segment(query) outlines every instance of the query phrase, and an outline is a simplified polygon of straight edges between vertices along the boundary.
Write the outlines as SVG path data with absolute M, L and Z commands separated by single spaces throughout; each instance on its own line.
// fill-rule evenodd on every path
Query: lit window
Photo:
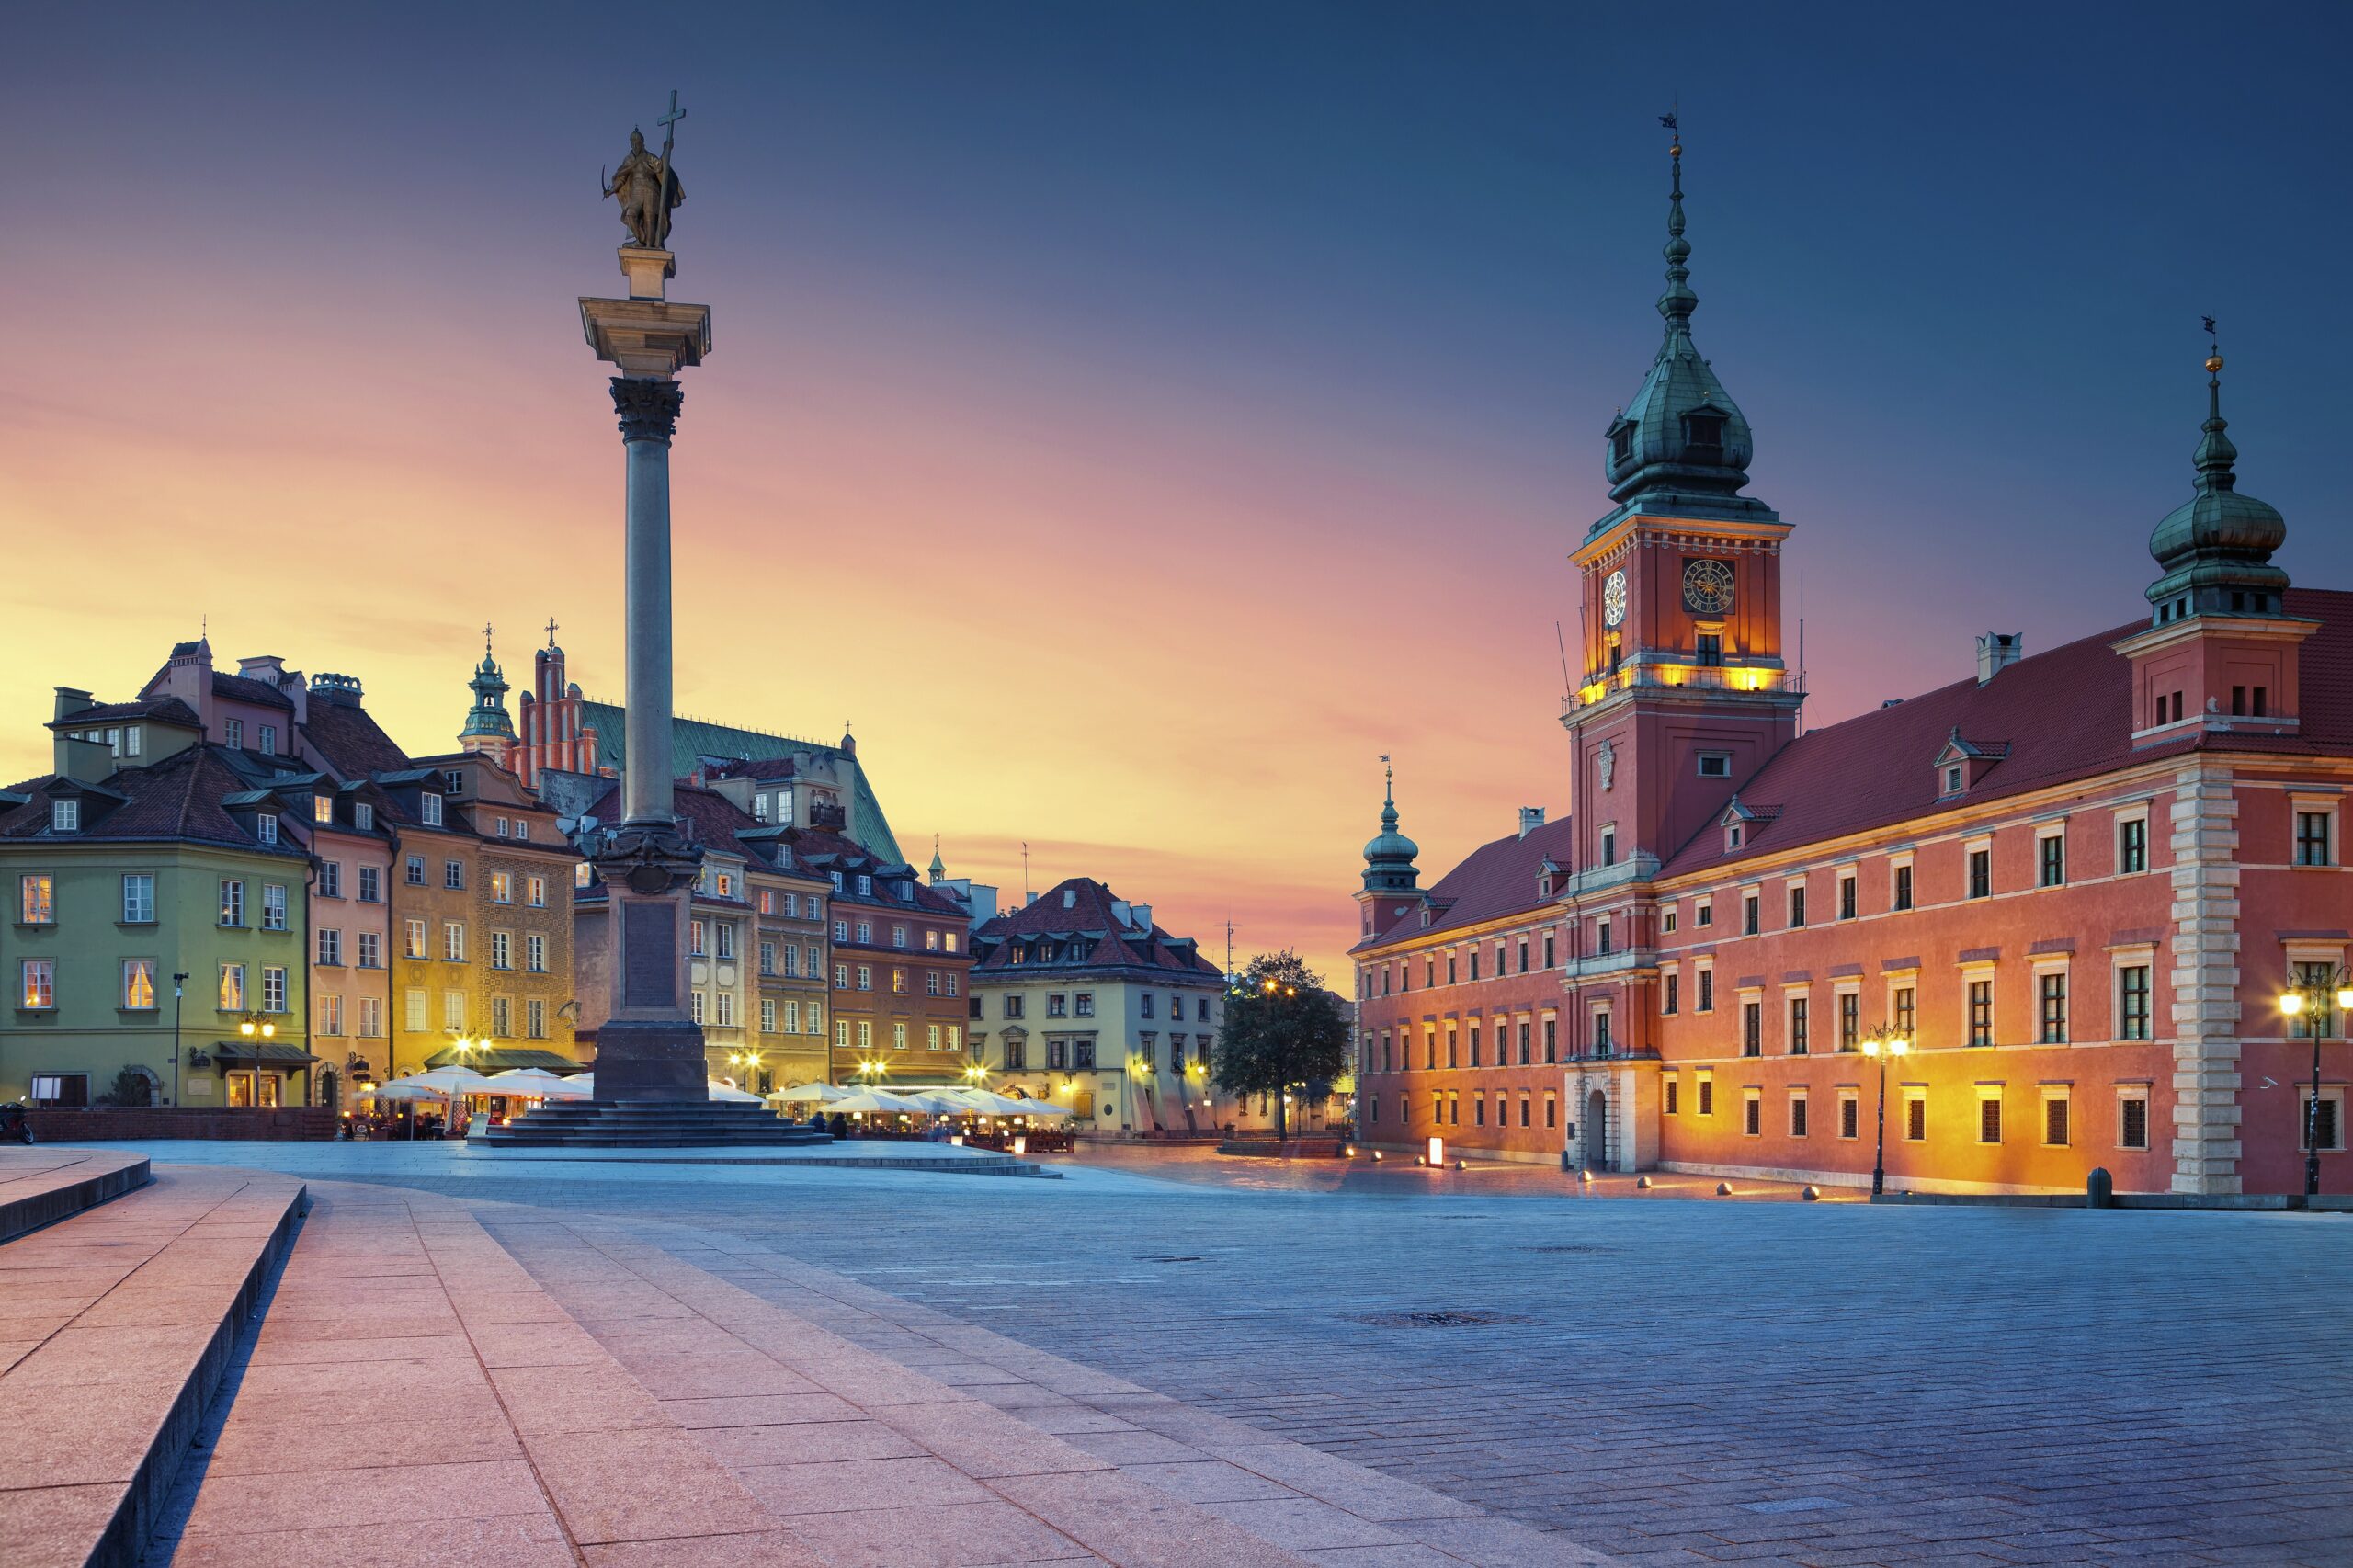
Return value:
M 49 874 L 24 875 L 20 880 L 20 922 L 29 925 L 47 925 L 54 921 L 53 881 Z M 131 879 L 126 878 L 126 901 L 128 897 L 127 885 Z M 153 879 L 149 879 L 151 898 Z
M 28 1009 L 47 1009 L 55 1006 L 55 960 L 51 959 L 24 960 L 20 965 L 20 1006 Z
M 313 799 L 313 821 L 324 824 L 331 824 L 334 819 L 334 804 L 332 796 L 325 793 L 318 793 Z

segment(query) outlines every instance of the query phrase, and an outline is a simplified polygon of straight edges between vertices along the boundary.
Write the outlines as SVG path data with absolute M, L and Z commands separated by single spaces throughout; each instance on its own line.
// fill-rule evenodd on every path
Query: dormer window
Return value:
M 1961 793 L 1964 786 L 1964 767 L 1957 764 L 1948 766 L 1944 772 L 1944 793 L 1950 795 Z
M 438 795 L 427 792 L 421 796 L 421 819 L 426 825 L 438 826 L 443 824 L 444 819 L 442 800 Z
M 1721 458 L 1727 424 L 1727 416 L 1715 411 L 1699 410 L 1686 415 L 1684 421 L 1687 446 L 1693 456 L 1711 456 Z
M 1742 846 L 1744 835 L 1743 824 L 1737 822 L 1727 824 L 1725 831 L 1725 846 L 1727 850 L 1735 850 Z
M 80 801 L 72 799 L 55 800 L 51 804 L 51 827 L 53 832 L 63 834 L 78 832 L 80 827 Z
M 313 821 L 323 824 L 332 824 L 334 817 L 333 797 L 321 793 L 313 796 Z
M 256 822 L 256 831 L 258 841 L 265 845 L 275 845 L 278 843 L 278 823 L 275 814 L 264 813 L 257 816 Z
M 1622 465 L 1630 460 L 1632 455 L 1632 445 L 1634 427 L 1631 423 L 1621 423 L 1610 432 L 1612 463 Z

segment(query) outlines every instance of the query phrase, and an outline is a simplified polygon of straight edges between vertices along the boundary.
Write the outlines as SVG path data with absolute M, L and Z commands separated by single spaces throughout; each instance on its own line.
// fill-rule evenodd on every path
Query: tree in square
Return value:
M 1218 1089 L 1237 1096 L 1258 1093 L 1275 1098 L 1278 1137 L 1288 1137 L 1288 1108 L 1284 1096 L 1296 1087 L 1315 1100 L 1324 1098 L 1346 1071 L 1349 1025 L 1343 1005 L 1295 952 L 1286 949 L 1256 957 L 1232 985 L 1215 1043 L 1211 1077 Z

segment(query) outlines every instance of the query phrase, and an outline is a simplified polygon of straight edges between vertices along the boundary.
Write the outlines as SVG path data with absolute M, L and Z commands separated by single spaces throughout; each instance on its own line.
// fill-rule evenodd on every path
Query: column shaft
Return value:
M 673 819 L 672 601 L 668 442 L 646 438 L 626 441 L 626 820 L 631 823 L 667 822 Z

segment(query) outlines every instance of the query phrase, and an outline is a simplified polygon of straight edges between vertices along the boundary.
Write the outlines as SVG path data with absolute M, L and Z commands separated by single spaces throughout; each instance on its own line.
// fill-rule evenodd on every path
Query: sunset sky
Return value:
M 1429 880 L 1533 804 L 1568 811 L 1555 619 L 1577 642 L 1568 551 L 1606 506 L 1602 430 L 1656 349 L 1669 106 L 1683 114 L 1697 339 L 1756 428 L 1752 490 L 1792 520 L 1789 600 L 1804 603 L 1813 725 L 1968 674 L 1974 632 L 2020 630 L 2037 651 L 2142 612 L 2150 526 L 2186 495 L 2203 401 L 2201 312 L 2220 316 L 2241 483 L 2287 515 L 2286 568 L 2302 584 L 2353 585 L 2345 501 L 2348 108 L 2340 77 L 2353 27 L 2343 6 L 1967 7 L 1929 25 L 1901 8 L 1678 6 L 844 2 L 792 6 L 45 7 L 12 21 L 5 77 L 15 153 L 4 239 L 15 387 L 0 408 L 0 774 L 45 773 L 51 687 L 126 698 L 208 614 L 214 650 L 358 676 L 378 717 L 413 752 L 452 745 L 485 619 L 515 678 L 551 613 L 587 693 L 620 699 L 620 443 L 574 297 L 618 292 L 619 219 L 596 180 L 679 88 L 677 297 L 713 307 L 716 351 L 688 383 L 674 462 L 682 711 L 830 740 L 847 723 L 906 850 L 1010 889 L 1092 874 L 1215 952 L 1296 945 L 1337 979 L 1386 751 Z

